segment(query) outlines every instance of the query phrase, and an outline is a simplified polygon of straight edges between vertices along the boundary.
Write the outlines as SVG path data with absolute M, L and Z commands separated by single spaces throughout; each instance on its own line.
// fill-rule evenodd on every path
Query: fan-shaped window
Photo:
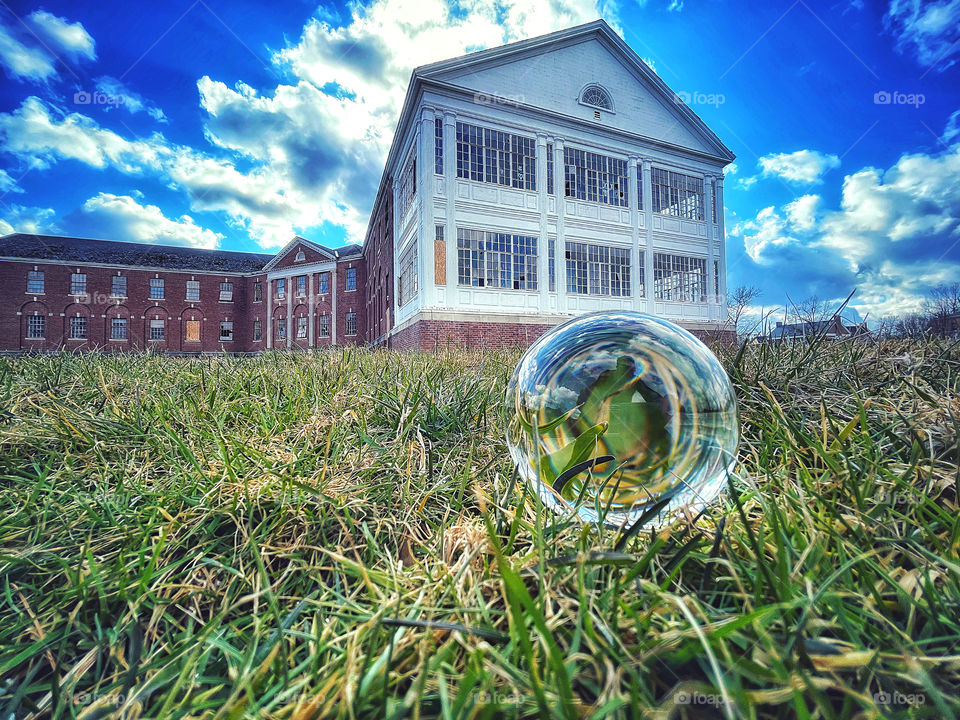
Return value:
M 296 254 L 295 259 L 296 262 L 304 261 L 306 257 L 304 252 L 301 250 Z
M 589 85 L 581 92 L 580 103 L 610 111 L 613 111 L 613 104 L 610 95 L 601 87 L 597 85 Z

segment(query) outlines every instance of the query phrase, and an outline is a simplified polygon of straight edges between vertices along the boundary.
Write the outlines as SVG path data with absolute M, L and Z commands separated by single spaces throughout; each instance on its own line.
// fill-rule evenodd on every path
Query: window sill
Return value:
M 36 341 L 43 341 L 47 338 L 43 337 L 26 337 L 25 340 Z
M 38 296 L 42 296 L 46 294 L 45 292 L 32 292 L 28 290 L 28 291 L 25 292 L 25 295 Z
M 112 342 L 119 342 L 117 343 L 125 342 L 129 342 L 129 339 L 111 338 L 107 341 Z
M 232 304 L 235 302 L 232 300 L 225 300 L 221 299 L 217 302 L 222 303 L 228 304 Z

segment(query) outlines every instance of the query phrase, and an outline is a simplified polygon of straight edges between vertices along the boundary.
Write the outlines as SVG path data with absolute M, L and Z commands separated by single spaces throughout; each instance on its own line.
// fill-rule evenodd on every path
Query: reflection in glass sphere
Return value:
M 682 506 L 697 512 L 719 494 L 735 462 L 739 431 L 735 396 L 728 376 L 713 353 L 689 332 L 667 321 L 635 312 L 601 312 L 578 317 L 544 334 L 522 357 L 506 389 L 507 444 L 520 474 L 548 507 L 560 513 L 575 512 L 584 521 L 628 526 L 661 500 L 667 502 L 651 524 L 662 522 Z

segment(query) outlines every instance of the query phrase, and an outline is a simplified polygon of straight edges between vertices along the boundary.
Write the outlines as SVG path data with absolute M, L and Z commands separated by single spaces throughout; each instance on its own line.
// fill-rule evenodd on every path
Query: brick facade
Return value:
M 480 322 L 449 320 L 418 320 L 394 333 L 390 339 L 389 348 L 399 350 L 433 350 L 451 348 L 482 349 L 505 349 L 528 346 L 555 325 L 543 324 Z

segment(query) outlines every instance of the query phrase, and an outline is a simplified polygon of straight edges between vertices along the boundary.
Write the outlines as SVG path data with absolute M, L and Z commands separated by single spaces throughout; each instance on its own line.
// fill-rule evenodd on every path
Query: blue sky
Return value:
M 55 2 L 0 4 L 0 230 L 55 233 L 245 250 L 277 249 L 296 233 L 332 246 L 361 240 L 410 72 L 417 65 L 604 17 L 738 156 L 725 179 L 728 285 L 760 286 L 759 304 L 772 307 L 814 295 L 830 301 L 857 289 L 852 306 L 871 319 L 916 310 L 930 287 L 960 278 L 960 0 L 814 3 L 803 0 L 779 3 L 690 0 L 470 0 L 385 0 L 353 5 L 206 0 L 146 4 L 104 1 L 95 3 Z

